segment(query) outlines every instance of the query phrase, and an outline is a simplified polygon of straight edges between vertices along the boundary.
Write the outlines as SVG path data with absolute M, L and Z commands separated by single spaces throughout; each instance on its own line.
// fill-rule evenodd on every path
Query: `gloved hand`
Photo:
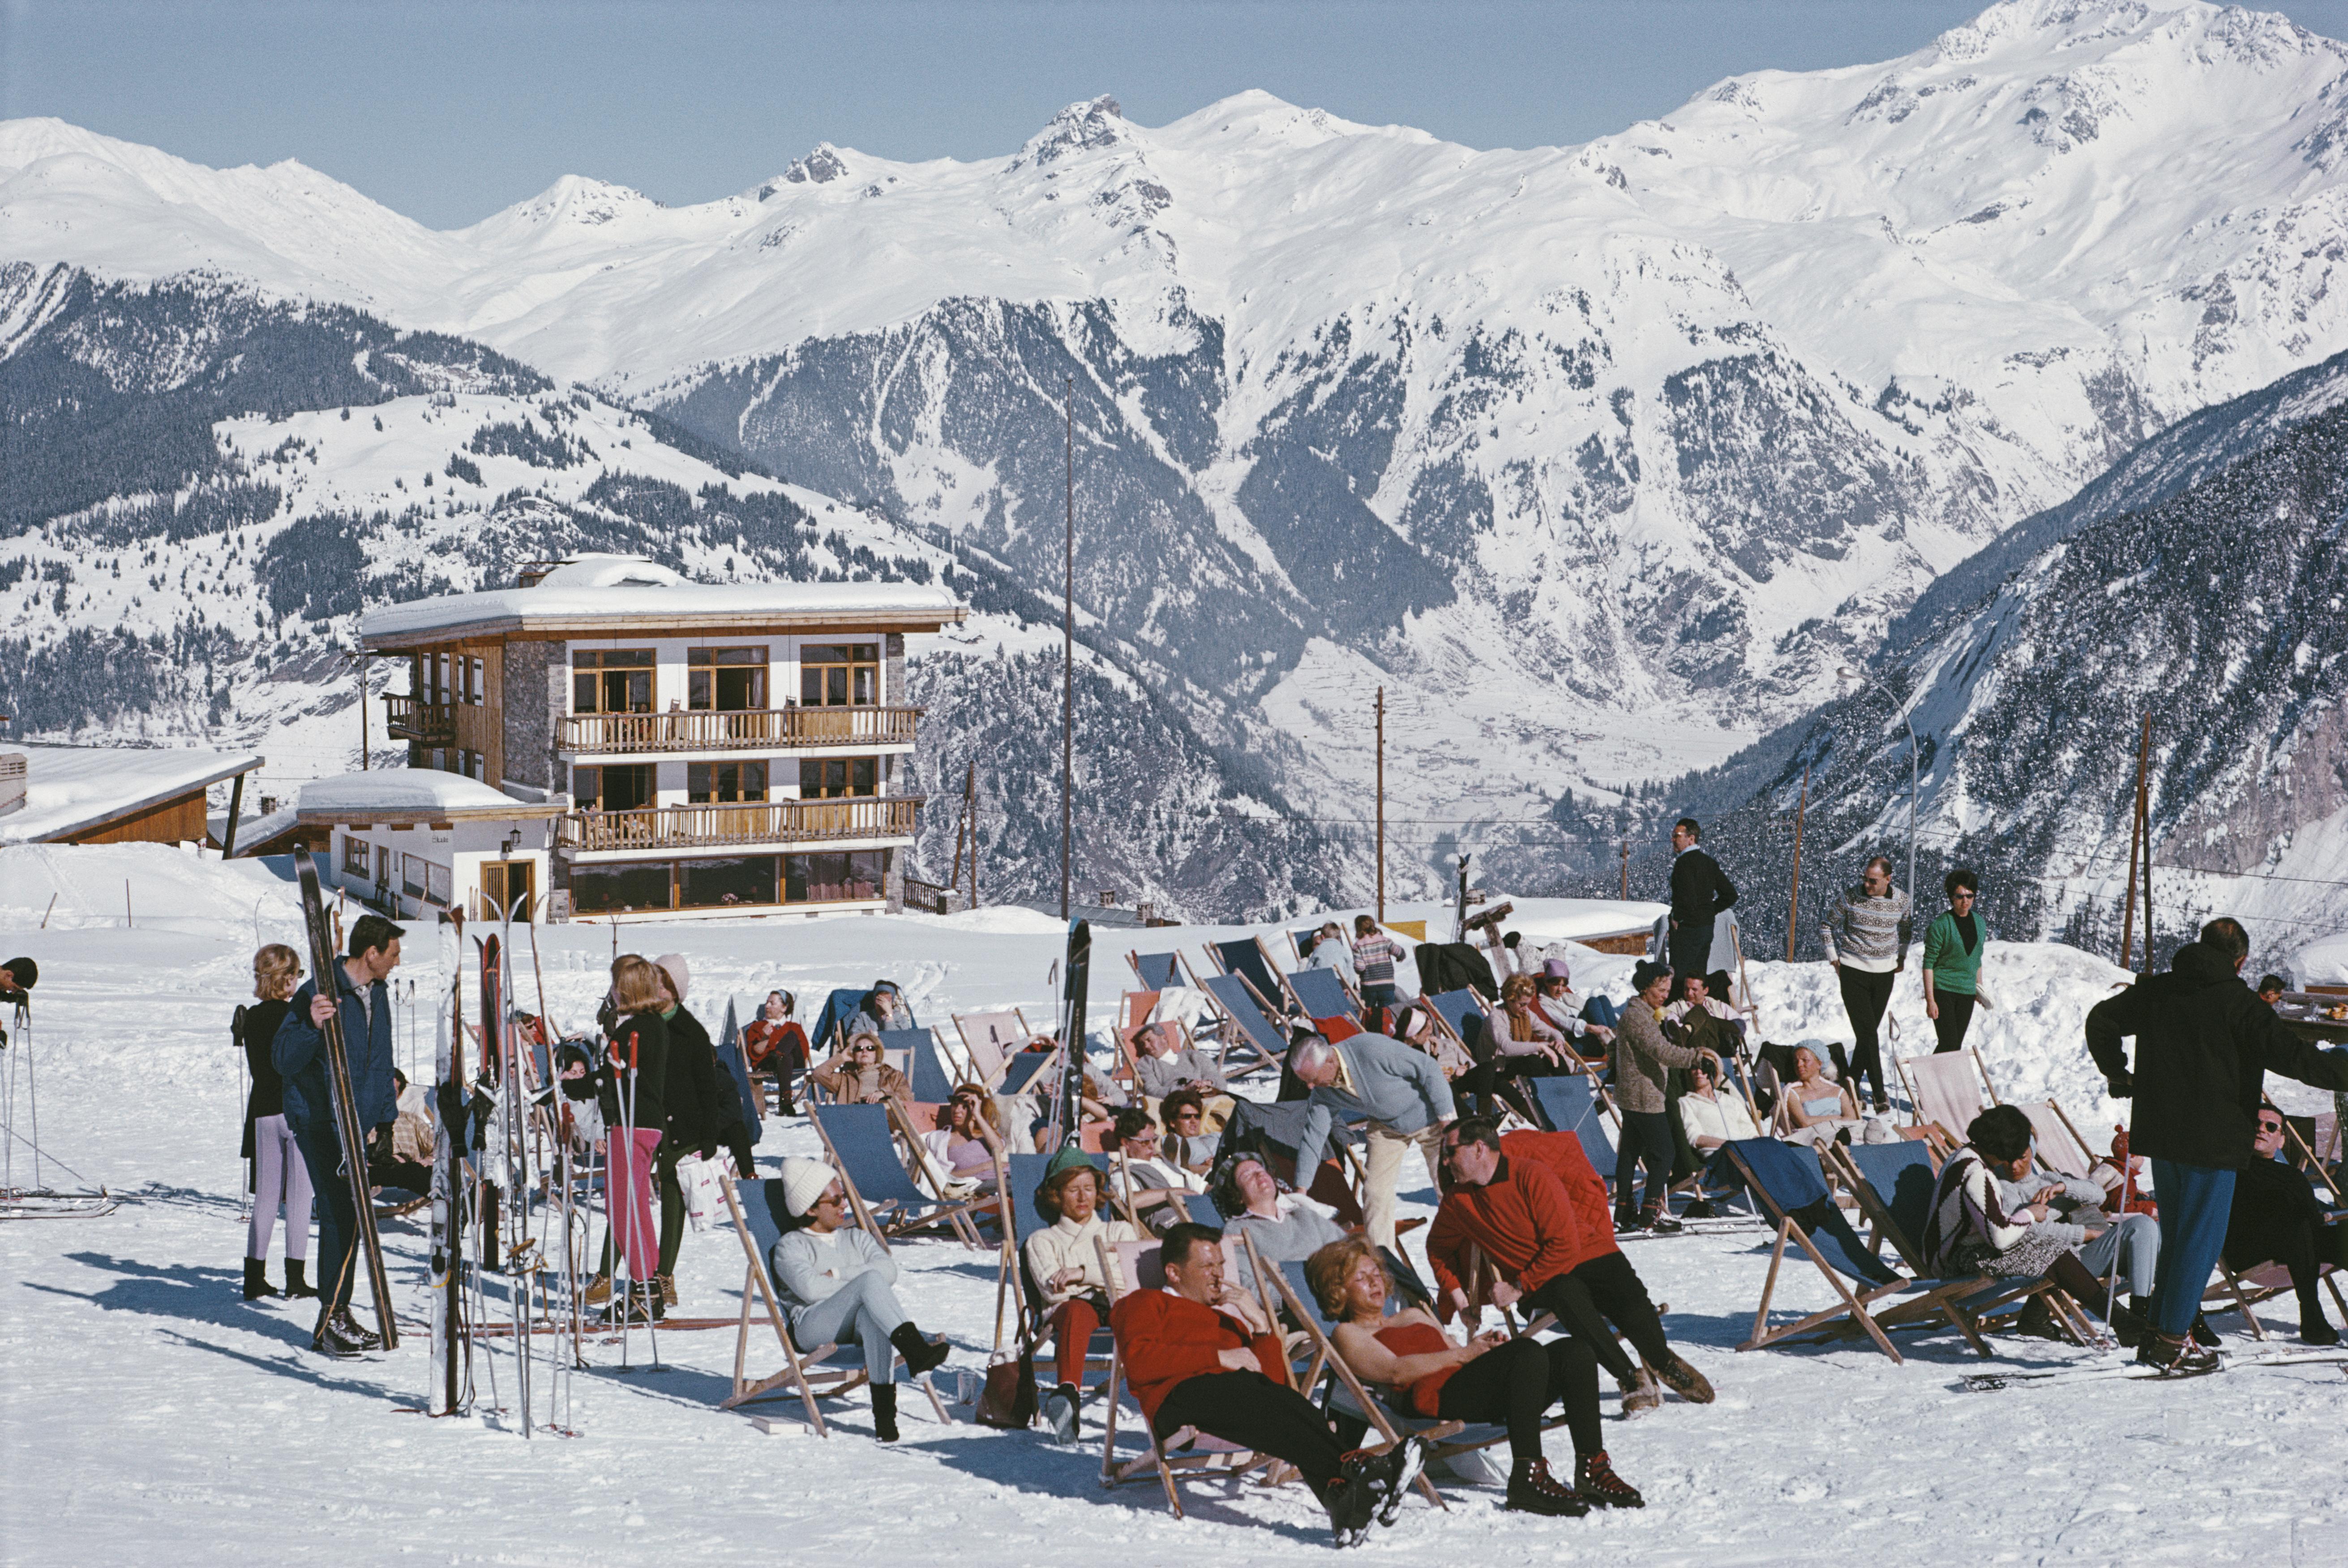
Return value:
M 2107 1077 L 2107 1091 L 2111 1098 L 2121 1099 L 2133 1097 L 2133 1074 L 2124 1067 Z

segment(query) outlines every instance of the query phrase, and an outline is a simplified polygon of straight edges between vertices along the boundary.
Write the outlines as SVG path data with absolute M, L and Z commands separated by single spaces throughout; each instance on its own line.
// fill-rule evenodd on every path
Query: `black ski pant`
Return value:
M 1622 1122 L 1615 1173 L 1615 1205 L 1618 1220 L 1625 1225 L 1636 1215 L 1640 1205 L 1636 1203 L 1638 1166 L 1643 1163 L 1646 1172 L 1645 1206 L 1653 1211 L 1665 1208 L 1675 1150 L 1671 1121 L 1666 1112 L 1622 1112 Z
M 1562 1402 L 1576 1455 L 1594 1454 L 1604 1450 L 1598 1400 L 1597 1361 L 1588 1342 L 1571 1335 L 1544 1342 L 1526 1337 L 1515 1338 L 1464 1365 L 1441 1386 L 1437 1413 L 1440 1419 L 1506 1425 L 1512 1459 L 1522 1460 L 1542 1458 L 1542 1423 L 1549 1409 Z
M 1183 1379 L 1163 1399 L 1152 1427 L 1160 1441 L 1187 1425 L 1233 1444 L 1284 1460 L 1296 1467 L 1318 1498 L 1323 1498 L 1342 1471 L 1343 1453 L 1326 1419 L 1309 1399 L 1252 1369 L 1201 1375 Z
M 1839 989 L 1855 1036 L 1856 1044 L 1848 1060 L 1838 1040 L 1828 1045 L 1843 1083 L 1859 1097 L 1859 1074 L 1870 1079 L 1874 1101 L 1886 1100 L 1879 1030 L 1891 997 L 1896 972 L 1868 972 L 1846 964 L 1838 966 Z
M 1667 944 L 1668 958 L 1673 973 L 1670 999 L 1676 1000 L 1683 998 L 1684 981 L 1689 977 L 1708 978 L 1710 955 L 1715 931 L 1715 920 L 1708 919 L 1674 924 L 1670 928 Z
M 323 1126 L 309 1124 L 295 1130 L 295 1141 L 308 1172 L 314 1198 L 319 1266 L 316 1280 L 322 1316 L 330 1316 L 347 1306 L 352 1297 L 355 1273 L 362 1264 L 355 1255 L 358 1238 L 358 1225 L 348 1177 L 343 1172 L 340 1142 L 332 1122 Z
M 1940 1016 L 1933 1020 L 1937 1038 L 1936 1053 L 1952 1052 L 1962 1048 L 1978 1000 L 1974 995 L 1938 989 L 1934 992 Z
M 1567 1274 L 1554 1277 L 1523 1298 L 1532 1308 L 1554 1313 L 1562 1330 L 1587 1345 L 1599 1364 L 1621 1383 L 1631 1381 L 1636 1369 L 1614 1335 L 1617 1327 L 1649 1365 L 1663 1367 L 1672 1356 L 1655 1307 L 1628 1258 L 1618 1250 L 1584 1262 Z

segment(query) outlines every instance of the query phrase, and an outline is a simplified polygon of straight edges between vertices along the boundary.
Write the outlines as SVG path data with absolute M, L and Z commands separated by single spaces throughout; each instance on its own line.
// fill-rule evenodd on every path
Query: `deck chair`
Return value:
M 887 1245 L 889 1238 L 942 1225 L 950 1226 L 971 1248 L 983 1247 L 970 1216 L 974 1209 L 994 1207 L 992 1195 L 961 1201 L 924 1191 L 912 1180 L 897 1151 L 898 1135 L 918 1150 L 919 1137 L 894 1103 L 810 1105 L 809 1115 L 859 1221 Z
M 1015 1009 L 951 1015 L 961 1041 L 965 1062 L 973 1080 L 992 1088 L 1009 1061 L 1031 1036 L 1022 1014 Z
M 1951 1138 L 1962 1144 L 1972 1119 L 1998 1102 L 1975 1050 L 1969 1048 L 1957 1051 L 1894 1058 L 1895 1069 L 1908 1091 L 1916 1123 L 1939 1126 Z
M 829 1436 L 818 1400 L 849 1394 L 870 1380 L 858 1348 L 855 1367 L 825 1365 L 840 1347 L 829 1343 L 803 1351 L 793 1342 L 769 1269 L 771 1250 L 781 1233 L 773 1210 L 781 1201 L 781 1181 L 739 1181 L 721 1176 L 721 1190 L 747 1256 L 731 1390 L 718 1404 L 727 1409 L 765 1399 L 798 1397 L 802 1400 L 810 1424 L 819 1436 Z M 785 1358 L 784 1368 L 755 1381 L 746 1372 L 756 1317 L 762 1316 L 772 1328 Z M 941 1424 L 952 1424 L 927 1375 L 914 1378 L 930 1400 Z
M 1284 1002 L 1306 1011 L 1284 986 L 1276 965 L 1260 938 L 1252 937 L 1206 944 L 1206 951 L 1222 974 L 1242 977 L 1257 991 L 1267 1010 L 1277 1010 Z
M 1220 1055 L 1228 1069 L 1230 1054 L 1235 1044 L 1245 1048 L 1259 1060 L 1249 1068 L 1274 1066 L 1285 1059 L 1287 1042 L 1276 1020 L 1243 977 L 1227 974 L 1207 977 L 1201 984 L 1230 1027 L 1239 1032 L 1236 1042 L 1227 1038 Z
M 906 1052 L 908 1065 L 900 1069 L 907 1073 L 916 1100 L 932 1102 L 951 1099 L 953 1081 L 948 1076 L 933 1030 L 922 1028 L 886 1031 L 880 1036 L 885 1053 Z
M 1008 1154 L 999 1179 L 1004 1190 L 1004 1208 L 1011 1217 L 1002 1245 L 998 1274 L 995 1350 L 1003 1349 L 1004 1308 L 1014 1280 L 1018 1289 L 1014 1337 L 1019 1355 L 1031 1355 L 1049 1329 L 1040 1293 L 1025 1266 L 1024 1248 L 1028 1238 L 1051 1223 L 1035 1203 L 1051 1155 Z M 1086 1375 L 1107 1375 L 1109 1353 L 1098 1348 L 1107 1332 L 1105 1325 L 1089 1350 L 1079 1379 L 1080 1389 Z M 1106 1160 L 1095 1153 L 1091 1161 L 1100 1172 L 1104 1192 L 1109 1187 Z
M 1550 1123 L 1550 1131 L 1573 1133 L 1581 1144 L 1585 1155 L 1611 1188 L 1617 1151 L 1589 1077 L 1575 1073 L 1522 1080 L 1533 1096 L 1535 1104 Z
M 1023 1051 L 1014 1056 L 994 1088 L 998 1094 L 1013 1095 L 1034 1092 L 1038 1080 L 1045 1071 L 1059 1060 L 1059 1050 L 1055 1050 L 1039 1051 Z
M 1161 1481 L 1169 1509 L 1177 1519 L 1184 1517 L 1176 1475 L 1227 1474 L 1236 1480 L 1259 1468 L 1266 1470 L 1263 1484 L 1276 1485 L 1290 1468 L 1274 1456 L 1244 1450 L 1186 1426 L 1161 1442 L 1142 1414 L 1137 1397 L 1134 1409 L 1148 1447 L 1137 1456 L 1121 1460 L 1117 1451 L 1117 1427 L 1125 1388 L 1121 1352 L 1112 1349 L 1103 1426 L 1101 1484 L 1109 1489 L 1153 1472 Z M 1136 1289 L 1162 1288 L 1165 1277 L 1159 1266 L 1160 1244 L 1150 1242 L 1101 1245 L 1102 1266 L 1112 1304 Z
M 1340 1018 L 1359 1021 L 1361 1015 L 1358 1002 L 1339 974 L 1330 969 L 1304 968 L 1287 976 L 1288 989 L 1308 1015 L 1316 1019 Z
M 1128 961 L 1144 989 L 1159 992 L 1186 983 L 1179 951 L 1155 954 L 1128 953 Z
M 2030 1119 L 2035 1136 L 2037 1159 L 2049 1169 L 2062 1176 L 2085 1179 L 2091 1176 L 2095 1161 L 2078 1132 L 2058 1104 L 2051 1101 L 2013 1102 Z
M 1750 1337 L 1736 1348 L 1746 1351 L 1800 1338 L 1824 1339 L 1862 1332 L 1897 1365 L 1904 1362 L 1887 1330 L 1904 1323 L 1945 1318 L 1983 1356 L 1991 1354 L 1976 1326 L 1982 1314 L 2028 1295 L 2047 1292 L 2051 1307 L 2061 1294 L 2047 1281 L 2004 1281 L 1983 1276 L 1950 1281 L 1906 1278 L 1867 1248 L 1834 1204 L 1817 1160 L 1805 1150 L 1768 1138 L 1731 1142 L 1724 1151 L 1778 1232 Z M 1768 1324 L 1769 1308 L 1789 1241 L 1797 1244 L 1839 1298 L 1838 1304 L 1777 1327 Z M 2092 1336 L 2069 1317 L 2067 1298 L 2056 1308 L 2066 1327 L 2085 1344 Z M 1877 1209 L 1888 1216 L 1890 1207 L 1878 1201 Z M 1906 1149 L 1905 1143 L 1878 1147 Z

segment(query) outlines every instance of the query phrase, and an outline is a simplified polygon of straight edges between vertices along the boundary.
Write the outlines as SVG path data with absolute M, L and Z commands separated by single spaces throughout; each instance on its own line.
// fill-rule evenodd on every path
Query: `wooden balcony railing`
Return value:
M 563 849 L 576 851 L 723 848 L 801 842 L 909 837 L 913 834 L 922 796 L 891 796 L 716 805 L 695 805 L 611 812 L 573 812 L 559 819 L 557 843 Z
M 456 743 L 456 716 L 454 704 L 429 702 L 410 695 L 386 694 L 383 699 L 386 707 L 386 732 L 391 738 L 411 740 L 426 745 L 447 746 Z
M 646 713 L 601 713 L 567 715 L 561 721 L 561 751 L 572 754 L 625 753 L 913 744 L 920 708 L 906 706 L 842 706 L 731 711 L 675 711 Z

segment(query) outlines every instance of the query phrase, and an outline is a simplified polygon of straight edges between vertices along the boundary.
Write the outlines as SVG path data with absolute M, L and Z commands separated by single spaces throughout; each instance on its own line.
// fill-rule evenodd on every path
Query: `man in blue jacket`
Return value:
M 1319 1034 L 1303 1037 L 1292 1046 L 1288 1063 L 1310 1092 L 1296 1166 L 1296 1184 L 1300 1190 L 1310 1188 L 1335 1125 L 1366 1122 L 1365 1230 L 1375 1245 L 1395 1248 L 1396 1193 L 1406 1150 L 1415 1144 L 1427 1162 L 1431 1180 L 1444 1130 L 1456 1117 L 1452 1090 L 1434 1059 L 1413 1046 L 1385 1035 L 1365 1032 L 1334 1044 Z
M 348 934 L 348 957 L 334 968 L 334 995 L 320 995 L 318 976 L 298 989 L 272 1046 L 272 1061 L 283 1079 L 283 1113 L 305 1163 L 317 1202 L 320 1315 L 314 1334 L 314 1349 L 344 1359 L 380 1346 L 380 1336 L 363 1327 L 348 1313 L 357 1261 L 353 1255 L 359 1226 L 335 1121 L 321 1026 L 339 1009 L 347 1070 L 360 1125 L 373 1134 L 396 1120 L 392 1020 L 386 978 L 399 965 L 402 928 L 372 913 L 357 919 Z M 350 1153 L 364 1164 L 365 1149 Z

